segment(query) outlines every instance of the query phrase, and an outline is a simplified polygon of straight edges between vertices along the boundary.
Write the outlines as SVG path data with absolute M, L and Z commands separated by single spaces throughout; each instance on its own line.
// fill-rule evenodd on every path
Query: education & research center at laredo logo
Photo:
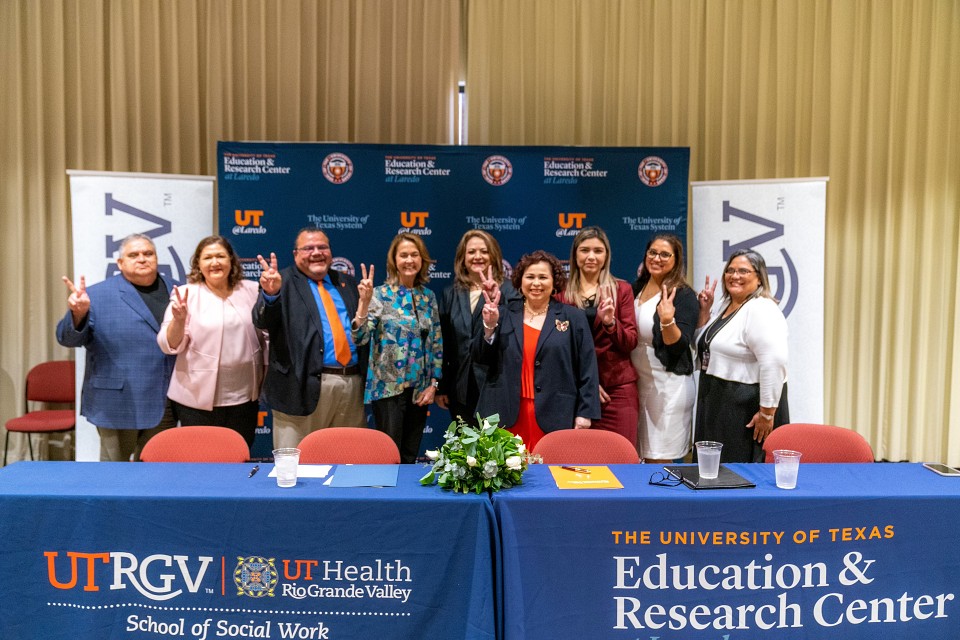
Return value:
M 226 152 L 223 155 L 223 164 L 224 180 L 237 181 L 260 181 L 262 177 L 283 176 L 291 175 L 291 167 L 278 163 L 277 153 L 248 153 Z
M 589 157 L 544 157 L 543 162 L 543 184 L 578 184 L 581 179 L 604 179 L 608 177 L 608 170 L 597 167 L 595 158 Z

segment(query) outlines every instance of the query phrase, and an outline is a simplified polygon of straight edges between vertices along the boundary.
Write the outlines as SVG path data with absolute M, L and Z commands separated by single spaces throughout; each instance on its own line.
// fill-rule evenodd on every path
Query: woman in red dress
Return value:
M 513 274 L 513 285 L 523 297 L 500 307 L 500 292 L 495 288 L 484 288 L 483 339 L 474 342 L 474 359 L 488 367 L 487 379 L 480 394 L 478 409 L 481 416 L 499 414 L 502 423 L 521 437 L 529 450 L 534 450 L 536 443 L 545 432 L 573 428 L 589 428 L 592 421 L 600 418 L 599 385 L 596 356 L 589 324 L 582 310 L 556 301 L 552 298 L 565 284 L 562 266 L 554 256 L 542 250 L 522 257 Z

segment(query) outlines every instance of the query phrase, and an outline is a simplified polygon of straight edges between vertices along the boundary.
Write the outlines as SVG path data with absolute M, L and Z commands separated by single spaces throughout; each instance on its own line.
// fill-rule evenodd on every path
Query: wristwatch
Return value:
M 434 388 L 438 388 L 439 386 L 439 381 L 435 379 L 431 381 L 431 383 Z

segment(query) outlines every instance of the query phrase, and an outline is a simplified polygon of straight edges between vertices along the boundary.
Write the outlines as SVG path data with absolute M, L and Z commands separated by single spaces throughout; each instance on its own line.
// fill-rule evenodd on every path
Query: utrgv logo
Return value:
M 795 264 L 786 249 L 780 247 L 779 251 L 783 266 L 776 265 L 776 255 L 764 254 L 764 258 L 767 265 L 768 276 L 774 289 L 771 293 L 779 302 L 784 316 L 789 317 L 797 301 L 799 290 L 799 275 Z M 768 230 L 743 241 L 734 243 L 729 240 L 723 240 L 722 255 L 725 263 L 733 252 L 742 249 L 751 249 L 782 237 L 784 233 L 784 225 L 780 223 L 732 206 L 729 200 L 723 200 L 722 222 L 729 222 L 733 218 L 738 218 L 755 224 Z
M 125 589 L 129 583 L 142 595 L 154 601 L 164 601 L 179 596 L 184 590 L 173 586 L 180 578 L 190 593 L 196 593 L 213 558 L 208 556 L 198 556 L 199 566 L 194 577 L 187 565 L 190 557 L 181 555 L 152 554 L 142 561 L 132 554 L 124 552 L 103 552 L 95 553 L 65 552 L 70 564 L 69 580 L 62 582 L 57 578 L 56 564 L 60 552 L 43 552 L 47 560 L 48 580 L 52 587 L 63 590 L 73 590 L 78 584 L 78 560 L 85 560 L 86 568 L 82 572 L 87 578 L 82 590 L 89 592 L 100 591 L 100 586 L 97 582 L 97 568 L 113 563 L 113 582 L 108 586 L 112 590 Z M 164 573 L 153 565 L 170 568 L 175 562 L 180 573 Z

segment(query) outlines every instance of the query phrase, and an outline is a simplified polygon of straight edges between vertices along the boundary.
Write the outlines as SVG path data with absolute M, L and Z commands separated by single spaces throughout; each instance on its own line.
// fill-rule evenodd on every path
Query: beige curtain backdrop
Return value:
M 72 264 L 66 168 L 214 175 L 217 139 L 450 144 L 456 141 L 456 81 L 467 81 L 469 144 L 672 145 L 691 147 L 691 180 L 828 176 L 825 321 L 825 418 L 867 436 L 878 458 L 960 462 L 960 305 L 957 294 L 960 241 L 960 0 L 162 0 L 0 0 L 0 240 L 4 304 L 0 309 L 0 421 L 22 412 L 23 377 L 31 364 L 72 354 L 56 345 L 52 328 L 65 310 L 65 290 L 59 280 Z

